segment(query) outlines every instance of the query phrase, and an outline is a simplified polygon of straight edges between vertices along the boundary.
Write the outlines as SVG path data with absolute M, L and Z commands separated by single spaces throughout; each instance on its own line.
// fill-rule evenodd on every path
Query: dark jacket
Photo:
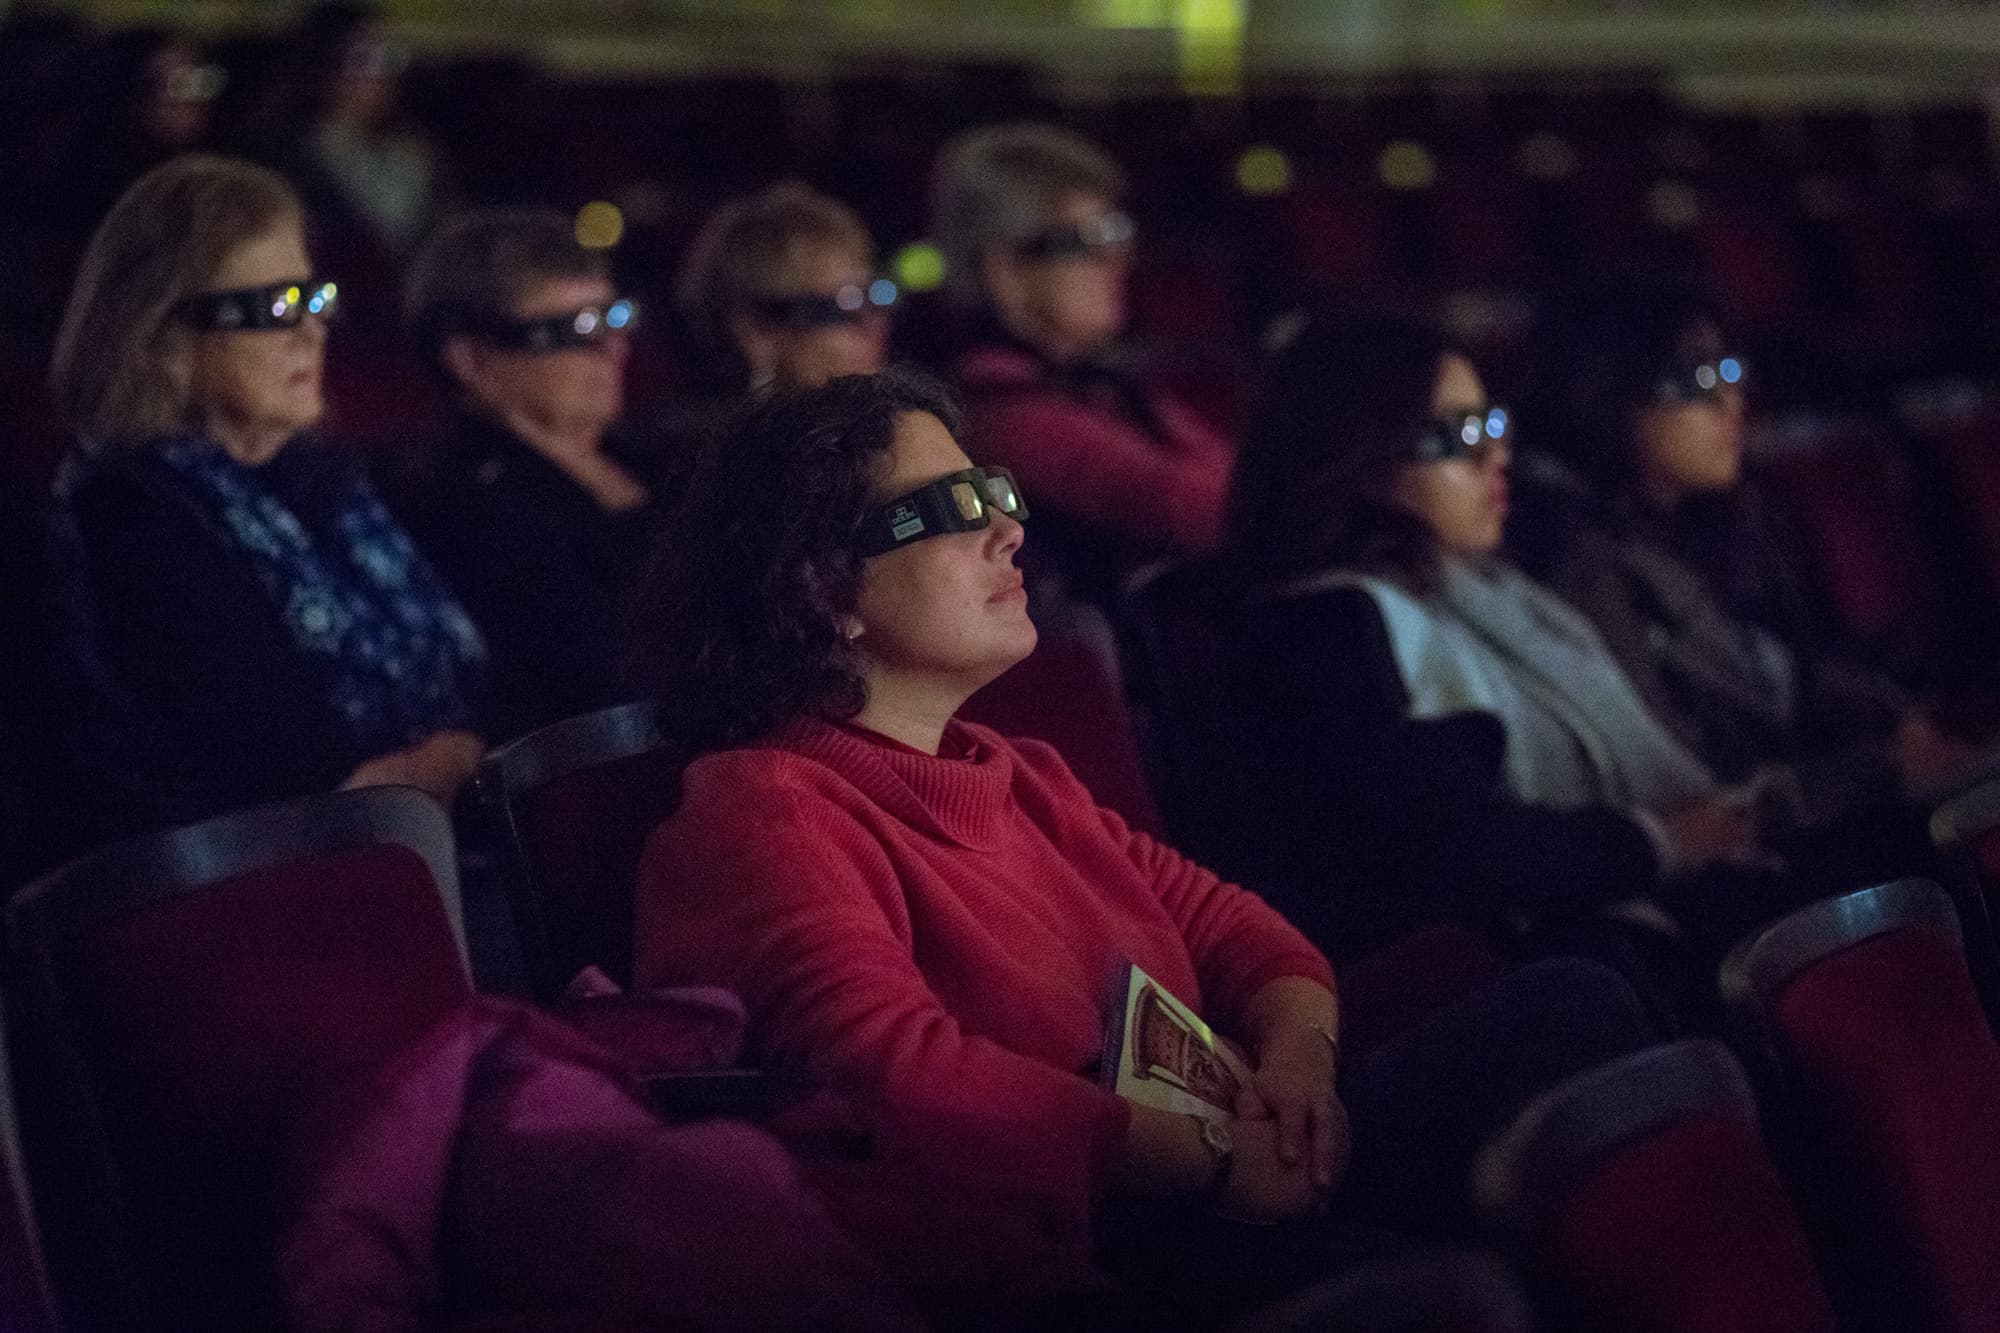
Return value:
M 333 789 L 371 754 L 361 753 L 336 714 L 320 671 L 298 651 L 276 605 L 228 531 L 151 449 L 137 446 L 70 456 L 57 479 L 51 560 L 71 702 L 70 728 L 78 761 L 89 774 L 87 799 L 98 809 L 93 838 L 191 822 L 239 807 Z M 349 461 L 309 442 L 294 442 L 260 471 L 260 478 L 312 532 L 324 531 L 362 481 Z
M 495 745 L 517 738 L 541 726 L 623 701 L 616 664 L 625 599 L 649 552 L 654 510 L 650 505 L 611 515 L 555 465 L 501 427 L 465 414 L 403 502 L 402 513 L 418 543 L 482 631 L 491 657 L 482 732 Z
M 1365 590 L 1343 587 L 1308 595 L 1245 602 L 1224 620 L 1222 689 L 1235 704 L 1232 810 L 1243 838 L 1244 879 L 1269 894 L 1315 938 L 1360 941 L 1362 950 L 1439 917 L 1506 922 L 1568 904 L 1612 901 L 1650 892 L 1658 881 L 1658 863 L 1650 839 L 1630 817 L 1607 807 L 1558 810 L 1521 803 L 1506 790 L 1503 777 L 1504 733 L 1498 720 L 1481 712 L 1415 721 L 1381 614 Z
M 1678 523 L 1634 501 L 1592 497 L 1561 471 L 1546 464 L 1524 467 L 1522 566 L 1587 615 L 1657 716 L 1722 780 L 1735 783 L 1770 765 L 1789 772 L 1794 822 L 1820 826 L 1862 809 L 1897 802 L 1896 784 L 1883 747 L 1903 694 L 1891 681 L 1829 651 L 1817 636 L 1789 535 L 1750 495 Z

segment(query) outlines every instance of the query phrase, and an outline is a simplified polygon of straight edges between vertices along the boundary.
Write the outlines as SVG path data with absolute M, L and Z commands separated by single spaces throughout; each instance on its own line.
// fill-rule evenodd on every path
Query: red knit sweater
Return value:
M 688 768 L 682 806 L 650 842 L 640 871 L 635 969 L 641 985 L 708 982 L 735 988 L 750 1008 L 752 1045 L 766 1060 L 810 1070 L 855 1092 L 938 1180 L 1034 1198 L 1052 1222 L 1087 1217 L 1090 1198 L 1124 1138 L 1130 1106 L 1093 1082 L 1112 989 L 1128 956 L 1225 1032 L 1264 983 L 1289 974 L 1334 984 L 1325 959 L 1272 909 L 1097 807 L 1051 748 L 955 721 L 937 758 L 859 730 L 813 720 L 796 723 L 765 744 L 706 756 Z

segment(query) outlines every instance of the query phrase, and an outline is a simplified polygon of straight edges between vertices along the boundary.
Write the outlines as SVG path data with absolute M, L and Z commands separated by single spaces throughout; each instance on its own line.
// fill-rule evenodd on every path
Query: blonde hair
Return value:
M 303 211 L 296 193 L 278 174 L 246 161 L 211 154 L 190 154 L 174 158 L 146 173 L 120 197 L 90 239 L 71 291 L 52 356 L 50 383 L 54 401 L 87 448 L 134 444 L 187 427 L 191 421 L 190 389 L 177 357 L 190 335 L 173 322 L 176 306 L 203 290 L 233 250 L 289 222 L 303 224 Z
M 690 336 L 703 352 L 725 363 L 736 360 L 727 332 L 727 316 L 744 301 L 766 293 L 804 265 L 812 255 L 831 250 L 850 251 L 871 265 L 875 256 L 872 238 L 859 216 L 846 205 L 798 181 L 782 181 L 749 196 L 726 203 L 711 216 L 691 243 L 677 280 L 675 303 Z

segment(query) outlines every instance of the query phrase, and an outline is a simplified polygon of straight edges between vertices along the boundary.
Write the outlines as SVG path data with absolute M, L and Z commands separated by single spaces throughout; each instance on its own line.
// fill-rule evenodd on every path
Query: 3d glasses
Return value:
M 1482 410 L 1432 423 L 1416 443 L 1415 454 L 1419 461 L 1434 462 L 1463 458 L 1509 438 L 1512 427 L 1511 415 L 1506 408 L 1489 405 Z
M 197 294 L 181 301 L 175 310 L 180 321 L 197 330 L 210 332 L 281 329 L 296 326 L 307 313 L 331 320 L 338 306 L 338 291 L 336 283 L 319 279 L 289 280 L 265 286 Z
M 832 294 L 773 295 L 749 297 L 747 303 L 758 319 L 764 323 L 800 331 L 809 331 L 856 323 L 888 312 L 899 302 L 901 294 L 896 282 L 879 277 L 866 285 L 847 284 Z
M 1674 367 L 1663 373 L 1656 383 L 1654 392 L 1656 401 L 1670 405 L 1697 402 L 1714 396 L 1729 388 L 1742 389 L 1748 380 L 1748 367 L 1743 358 L 1735 355 L 1724 355 L 1712 361 Z
M 867 517 L 857 549 L 861 556 L 879 555 L 919 540 L 951 533 L 982 530 L 990 524 L 990 512 L 997 511 L 1021 522 L 1029 513 L 1011 472 L 1001 467 L 975 467 L 946 475 L 876 509 Z
M 619 298 L 607 304 L 586 306 L 563 314 L 524 320 L 496 321 L 481 326 L 476 330 L 482 339 L 503 349 L 531 353 L 555 352 L 596 345 L 615 333 L 633 331 L 639 323 L 640 309 L 637 302 L 629 298 Z
M 1057 261 L 1087 257 L 1109 248 L 1130 243 L 1135 235 L 1135 225 L 1129 216 L 1121 212 L 1109 212 L 1082 223 L 1050 227 L 1033 233 L 1016 244 L 1015 253 L 1020 259 L 1032 261 Z

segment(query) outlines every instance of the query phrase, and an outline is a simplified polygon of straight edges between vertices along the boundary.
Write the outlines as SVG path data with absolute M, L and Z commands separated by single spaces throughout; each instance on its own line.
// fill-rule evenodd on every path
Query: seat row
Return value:
M 473 991 L 449 817 L 413 789 L 379 788 L 321 796 L 234 815 L 94 853 L 23 891 L 7 915 L 6 1019 L 21 1087 L 0 1089 L 7 1209 L 0 1209 L 0 1327 L 14 1328 L 260 1327 L 276 1323 L 268 1273 L 273 1195 L 288 1136 L 301 1109 L 381 1063 L 470 999 Z M 1736 1051 L 1705 1040 L 1654 1048 L 1573 1080 L 1535 1103 L 1484 1157 L 1477 1182 L 1485 1208 L 1543 1309 L 1576 1326 L 1672 1330 L 1878 1328 L 2000 1329 L 2000 1163 L 1986 1142 L 2000 1115 L 2000 1050 L 1981 1000 L 1996 995 L 1986 893 L 2000 884 L 2000 784 L 1940 810 L 1934 830 L 1965 876 L 1954 896 L 1925 881 L 1899 881 L 1821 902 L 1746 939 L 1722 969 Z M 541 995 L 552 996 L 574 963 L 622 959 L 629 944 L 629 884 L 642 840 L 671 804 L 676 759 L 645 705 L 562 722 L 489 758 L 480 784 L 510 834 L 511 888 Z M 1484 1327 L 1521 1328 L 1519 1293 L 1475 1256 L 1442 1253 L 1404 1270 L 1353 1278 L 1271 1308 L 1260 1327 L 1331 1327 L 1384 1294 L 1423 1288 L 1479 1299 Z

